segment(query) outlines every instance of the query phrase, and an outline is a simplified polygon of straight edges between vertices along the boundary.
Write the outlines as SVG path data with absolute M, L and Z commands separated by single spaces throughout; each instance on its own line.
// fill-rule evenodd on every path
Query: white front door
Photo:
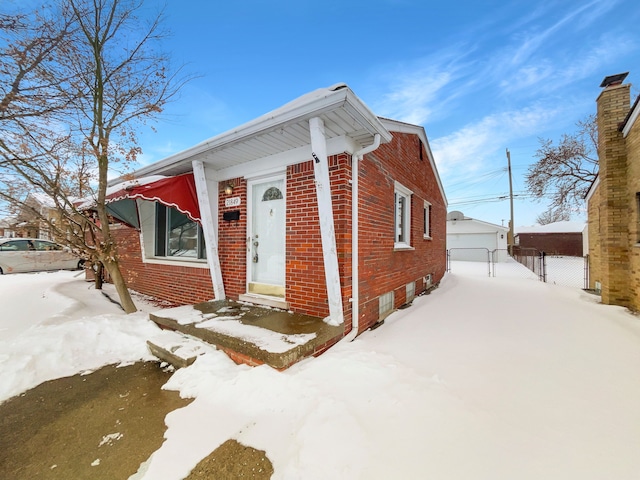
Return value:
M 285 217 L 286 212 L 285 203 L 285 182 L 283 177 L 274 177 L 267 179 L 256 180 L 248 182 L 249 192 L 249 205 L 251 209 L 249 216 L 249 244 L 247 260 L 248 264 L 248 293 L 284 298 L 285 294 Z

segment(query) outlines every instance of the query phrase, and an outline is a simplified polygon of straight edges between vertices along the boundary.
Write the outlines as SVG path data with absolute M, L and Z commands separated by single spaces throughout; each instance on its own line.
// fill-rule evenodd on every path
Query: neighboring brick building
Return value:
M 441 280 L 446 266 L 446 199 L 423 127 L 376 117 L 347 86 L 342 84 L 312 92 L 244 125 L 135 172 L 138 179 L 161 175 L 187 182 L 179 194 L 191 189 L 195 205 L 187 206 L 167 181 L 166 190 L 151 193 L 154 183 L 112 187 L 111 198 L 137 208 L 137 214 L 116 230 L 124 276 L 132 289 L 180 305 L 225 298 L 278 307 L 324 318 L 333 325 L 345 324 L 344 333 L 363 331 Z M 112 213 L 122 219 L 128 215 L 115 212 L 117 204 L 112 203 Z
M 597 117 L 599 137 L 599 173 L 586 198 L 588 210 L 590 287 L 601 291 L 603 303 L 624 306 L 636 311 L 640 310 L 640 125 L 638 121 L 640 110 L 638 99 L 630 109 L 630 84 L 623 84 L 626 73 L 605 78 L 601 85 L 604 89 L 597 99 Z
M 525 249 L 534 249 L 540 252 L 544 252 L 549 255 L 568 256 L 581 257 L 585 254 L 583 246 L 583 233 L 586 226 L 583 222 L 567 221 L 561 221 L 545 225 L 528 227 L 519 227 L 516 234 L 515 241 L 520 250 Z

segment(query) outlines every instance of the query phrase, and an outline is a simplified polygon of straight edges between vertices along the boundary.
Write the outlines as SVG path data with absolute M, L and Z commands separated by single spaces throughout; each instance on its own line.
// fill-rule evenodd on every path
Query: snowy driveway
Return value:
M 167 385 L 197 399 L 187 407 L 167 415 L 167 441 L 140 470 L 137 479 L 182 479 L 198 461 L 230 437 L 266 452 L 274 467 L 274 479 L 387 479 L 391 478 L 484 479 L 638 479 L 640 473 L 640 320 L 621 308 L 599 305 L 596 298 L 576 289 L 544 284 L 532 279 L 473 275 L 457 267 L 431 295 L 418 298 L 412 307 L 392 314 L 381 328 L 363 334 L 351 343 L 341 342 L 319 358 L 307 360 L 281 373 L 266 367 L 235 366 L 224 354 L 213 350 L 173 376 Z M 140 313 L 130 317 L 111 313 L 69 320 L 67 336 L 60 332 L 66 325 L 39 325 L 16 336 L 23 351 L 13 351 L 12 342 L 0 340 L 0 396 L 4 398 L 16 373 L 42 368 L 36 350 L 29 363 L 23 361 L 30 342 L 38 346 L 38 335 L 55 334 L 56 344 L 46 349 L 50 364 L 58 363 L 61 370 L 95 368 L 94 344 L 85 346 L 71 335 L 75 324 L 90 325 L 108 343 L 127 339 L 129 347 L 115 349 L 125 362 L 146 355 L 134 342 L 137 335 L 141 343 L 152 328 Z M 56 349 L 75 351 L 71 362 L 62 354 L 54 363 Z M 7 276 L 0 278 L 0 300 L 5 304 L 12 298 L 3 297 Z

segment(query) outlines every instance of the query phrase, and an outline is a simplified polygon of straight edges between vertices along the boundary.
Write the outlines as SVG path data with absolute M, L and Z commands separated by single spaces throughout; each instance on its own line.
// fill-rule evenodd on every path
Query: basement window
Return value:
M 415 282 L 411 282 L 407 284 L 406 285 L 406 302 L 407 304 L 414 300 L 415 296 L 415 288 L 416 284 Z
M 393 312 L 394 308 L 394 292 L 392 291 L 384 294 L 379 297 L 379 320 L 383 320 L 385 318 L 391 313 Z
M 394 226 L 395 232 L 394 243 L 395 249 L 406 249 L 411 248 L 410 236 L 411 212 L 411 199 L 413 192 L 399 183 L 395 181 L 394 196 Z

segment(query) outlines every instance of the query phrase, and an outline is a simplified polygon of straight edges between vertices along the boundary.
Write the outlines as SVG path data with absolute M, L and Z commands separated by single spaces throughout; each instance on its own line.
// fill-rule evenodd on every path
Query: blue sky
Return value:
M 204 0 L 166 1 L 166 25 L 173 33 L 162 45 L 175 64 L 185 64 L 186 71 L 200 76 L 185 87 L 178 99 L 170 105 L 155 126 L 157 133 L 141 130 L 142 164 L 151 163 L 255 118 L 307 92 L 343 81 L 378 115 L 421 125 L 426 130 L 450 205 L 449 210 L 459 210 L 472 217 L 506 226 L 509 216 L 506 148 L 512 153 L 515 225 L 531 225 L 547 205 L 526 198 L 524 175 L 539 146 L 539 138 L 559 139 L 561 134 L 575 131 L 575 123 L 594 111 L 601 80 L 607 75 L 631 71 L 626 81 L 639 86 L 640 68 L 640 6 L 636 0 L 578 1 L 478 1 L 436 2 L 421 0 L 325 0 L 321 1 L 287 0 L 225 2 Z M 165 5 L 162 1 L 145 0 L 145 10 L 152 12 Z M 574 220 L 583 219 L 583 213 L 577 212 Z

